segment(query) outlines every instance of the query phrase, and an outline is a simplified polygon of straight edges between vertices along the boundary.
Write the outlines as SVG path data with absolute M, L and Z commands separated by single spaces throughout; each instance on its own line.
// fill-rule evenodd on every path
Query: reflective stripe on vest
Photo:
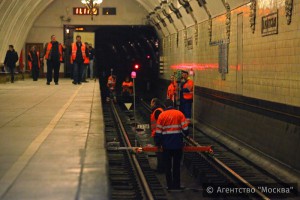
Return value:
M 173 110 L 168 110 L 163 112 L 160 116 L 158 120 L 157 119 L 156 133 L 159 133 L 164 135 L 169 134 L 179 134 L 183 131 L 181 130 L 188 130 L 188 123 L 182 112 L 178 111 L 179 110 L 171 109 Z
M 159 111 L 163 112 L 163 109 L 162 108 L 158 108 L 156 109 L 152 112 L 150 116 L 151 126 L 151 137 L 154 137 L 155 136 L 156 126 L 157 124 L 157 120 L 155 118 L 155 113 L 157 110 L 161 110 Z

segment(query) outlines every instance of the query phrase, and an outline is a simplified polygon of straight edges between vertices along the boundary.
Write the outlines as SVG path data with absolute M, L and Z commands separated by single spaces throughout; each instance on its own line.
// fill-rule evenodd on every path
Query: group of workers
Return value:
M 167 90 L 167 99 L 171 99 L 174 103 L 174 107 L 176 107 L 176 104 L 179 104 L 179 110 L 184 113 L 184 114 L 186 118 L 189 123 L 191 122 L 191 111 L 192 109 L 194 84 L 193 80 L 189 78 L 189 72 L 184 70 L 181 70 L 181 77 L 179 77 L 179 80 L 175 80 L 175 76 L 173 75 L 171 76 L 170 83 Z
M 71 49 L 70 53 L 70 64 L 73 64 L 73 79 L 72 83 L 75 85 L 80 84 L 83 82 L 87 82 L 86 77 L 88 66 L 90 70 L 90 78 L 93 79 L 93 61 L 95 56 L 94 54 L 94 50 L 90 44 L 81 42 L 81 36 L 77 34 L 75 42 L 71 44 L 70 49 Z M 44 52 L 44 56 L 47 61 L 47 80 L 46 84 L 49 85 L 52 81 L 52 71 L 54 71 L 54 81 L 56 85 L 58 85 L 59 73 L 60 63 L 64 60 L 63 52 L 66 47 L 57 41 L 55 35 L 51 35 L 51 41 L 45 45 Z
M 108 78 L 107 82 L 107 86 L 109 93 L 106 98 L 107 103 L 108 102 L 111 100 L 115 101 L 114 102 L 118 101 L 116 99 L 116 76 L 111 73 L 111 74 Z M 126 77 L 122 84 L 122 95 L 126 103 L 126 98 L 131 97 L 133 94 L 133 83 L 130 79 L 129 77 Z
M 183 189 L 180 183 L 180 165 L 183 152 L 183 138 L 189 135 L 188 126 L 191 121 L 191 111 L 193 99 L 194 82 L 189 78 L 187 71 L 182 70 L 181 73 L 180 81 L 176 82 L 175 77 L 171 75 L 171 82 L 167 90 L 167 100 L 163 103 L 157 98 L 152 98 L 151 103 L 152 113 L 150 114 L 151 128 L 151 135 L 154 139 L 155 145 L 162 148 L 164 152 L 157 152 L 157 172 L 164 172 L 166 177 L 167 189 L 170 191 L 174 190 L 179 191 Z M 180 110 L 175 109 L 176 101 L 176 100 L 180 99 Z
M 52 81 L 52 74 L 54 70 L 54 81 L 57 86 L 58 84 L 60 67 L 60 63 L 64 61 L 64 53 L 66 46 L 58 42 L 55 35 L 51 35 L 51 41 L 46 44 L 43 52 L 41 54 L 35 45 L 31 46 L 27 56 L 28 63 L 28 67 L 32 74 L 33 81 L 37 81 L 39 76 L 39 72 L 44 58 L 46 59 L 47 67 L 47 80 L 46 84 L 49 85 Z M 81 36 L 77 34 L 76 38 L 76 42 L 72 43 L 70 47 L 70 63 L 73 64 L 73 81 L 72 83 L 76 85 L 86 81 L 88 67 L 90 72 L 90 77 L 92 80 L 94 76 L 93 72 L 95 53 L 95 51 L 91 44 L 81 42 Z M 16 66 L 16 62 L 18 61 L 18 53 L 14 50 L 13 45 L 9 45 L 9 50 L 8 50 L 5 58 L 4 65 L 10 69 L 11 75 L 11 82 L 14 83 L 14 70 Z
M 174 75 L 171 76 L 171 82 L 167 90 L 167 97 L 164 103 L 159 98 L 153 98 L 150 103 L 152 111 L 150 115 L 151 135 L 153 138 L 156 146 L 160 147 L 164 150 L 161 152 L 156 152 L 157 158 L 157 164 L 156 171 L 160 173 L 165 173 L 166 177 L 167 187 L 168 191 L 179 191 L 183 189 L 180 183 L 180 165 L 183 152 L 183 138 L 189 135 L 188 127 L 191 122 L 191 118 L 193 98 L 194 82 L 189 77 L 189 71 L 181 70 L 180 76 L 176 80 Z M 111 73 L 107 81 L 107 86 L 109 93 L 106 100 L 108 101 L 112 100 L 116 103 L 116 76 Z M 127 76 L 125 80 L 122 84 L 122 96 L 127 95 L 132 95 L 133 82 Z M 179 110 L 177 110 L 175 106 L 179 104 Z

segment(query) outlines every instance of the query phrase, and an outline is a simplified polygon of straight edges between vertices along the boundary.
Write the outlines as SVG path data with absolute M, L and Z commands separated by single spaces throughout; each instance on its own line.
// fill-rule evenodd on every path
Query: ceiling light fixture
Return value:
M 98 13 L 97 10 L 97 9 L 99 6 L 103 1 L 104 0 L 81 0 L 81 4 L 82 2 L 89 10 L 91 17 L 92 21 L 93 19 L 93 15 L 96 15 Z

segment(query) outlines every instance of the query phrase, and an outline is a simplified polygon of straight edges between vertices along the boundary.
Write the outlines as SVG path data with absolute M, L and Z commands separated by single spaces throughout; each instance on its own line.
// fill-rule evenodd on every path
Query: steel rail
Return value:
M 208 156 L 212 159 L 224 169 L 229 173 L 236 179 L 244 184 L 251 189 L 254 189 L 256 194 L 260 196 L 263 199 L 267 200 L 271 199 L 269 198 L 261 192 L 254 186 L 238 174 L 224 163 L 214 156 L 210 155 L 211 154 L 206 154 L 206 156 Z M 187 137 L 186 140 L 191 144 L 195 146 L 202 146 L 198 143 L 193 139 L 189 137 Z
M 152 200 L 154 200 L 154 198 L 148 183 L 147 182 L 143 172 L 140 166 L 136 156 L 135 154 L 130 154 L 135 166 L 137 171 L 142 185 L 145 193 L 147 197 L 147 199 Z M 129 139 L 126 131 L 121 120 L 115 107 L 113 103 L 111 101 L 111 106 L 116 120 L 117 120 L 120 130 L 121 128 L 122 135 L 125 140 L 126 144 L 128 147 L 132 147 L 132 146 Z
M 254 189 L 256 194 L 262 198 L 263 199 L 268 200 L 270 199 L 261 192 L 254 186 L 238 174 L 224 163 L 214 156 L 210 154 L 206 154 L 204 155 L 208 156 L 215 161 L 215 162 L 229 173 L 237 180 L 244 184 L 251 189 Z M 200 144 L 196 142 L 193 138 L 189 137 L 187 137 L 186 140 L 187 141 L 191 144 L 189 145 L 197 146 L 201 146 Z M 151 110 L 148 104 L 146 104 L 143 100 L 141 101 L 143 105 L 147 110 L 151 111 Z M 200 154 L 204 154 L 199 152 L 198 152 Z

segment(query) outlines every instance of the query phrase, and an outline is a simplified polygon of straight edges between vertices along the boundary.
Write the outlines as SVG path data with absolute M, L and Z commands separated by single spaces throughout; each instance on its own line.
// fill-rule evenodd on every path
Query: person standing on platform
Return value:
M 91 81 L 94 77 L 94 64 L 95 54 L 95 50 L 90 43 L 89 48 L 89 65 L 90 77 Z
M 86 41 L 85 43 L 86 49 L 87 50 L 87 54 L 84 60 L 84 64 L 82 76 L 82 82 L 88 83 L 86 82 L 89 82 L 85 79 L 87 79 L 87 73 L 89 66 L 90 61 L 89 58 L 89 45 Z
M 14 47 L 13 45 L 9 45 L 9 49 L 6 54 L 4 62 L 4 66 L 8 67 L 10 71 L 11 77 L 11 83 L 14 83 L 14 75 L 15 71 L 16 63 L 18 60 L 18 55 L 16 51 L 15 52 Z
M 36 50 L 36 46 L 34 45 L 33 45 L 28 53 L 28 62 L 29 70 L 31 70 L 32 74 L 33 81 L 37 81 L 39 76 L 40 62 L 40 55 L 39 51 Z
M 71 50 L 71 63 L 75 64 L 74 65 L 73 74 L 73 82 L 72 82 L 74 85 L 81 84 L 83 70 L 84 68 L 84 59 L 85 61 L 87 54 L 88 56 L 88 51 L 85 44 L 81 42 L 81 37 L 82 36 L 78 35 L 76 37 L 76 42 L 74 43 L 72 43 Z
M 158 118 L 156 127 L 155 136 L 155 141 L 158 147 L 162 146 L 163 152 L 163 157 L 165 168 L 166 179 L 168 190 L 182 190 L 180 178 L 180 166 L 183 150 L 182 152 L 183 146 L 183 137 L 186 137 L 188 134 L 188 124 L 184 115 L 181 111 L 176 110 L 173 106 L 173 100 L 167 99 L 165 103 L 165 107 L 166 107 L 165 111 L 160 114 Z
M 170 80 L 170 85 L 168 86 L 167 93 L 167 99 L 171 99 L 174 103 L 175 104 L 177 98 L 176 94 L 177 95 L 176 93 L 177 85 L 176 81 L 174 79 L 174 75 L 171 75 Z
M 57 41 L 55 35 L 53 35 L 51 36 L 51 40 L 48 44 L 47 42 L 44 49 L 44 56 L 47 61 L 47 80 L 46 84 L 49 85 L 52 81 L 52 72 L 54 69 L 54 79 L 55 85 L 58 85 L 59 78 L 60 64 L 63 60 L 63 48 L 62 44 Z
M 192 106 L 193 100 L 193 88 L 194 82 L 190 79 L 187 71 L 182 70 L 182 80 L 180 96 L 180 112 L 181 110 L 184 114 L 188 122 L 190 123 L 191 121 Z
M 159 116 L 164 110 L 165 107 L 164 106 L 162 102 L 157 98 L 153 98 L 151 101 L 150 105 L 152 111 L 150 115 L 151 133 L 151 137 L 155 138 L 155 133 L 157 124 L 157 120 Z M 165 171 L 164 168 L 163 160 L 163 156 L 162 152 L 156 152 L 157 160 L 157 165 L 156 170 L 158 173 L 162 173 Z M 158 145 L 155 141 L 155 145 L 158 146 Z

